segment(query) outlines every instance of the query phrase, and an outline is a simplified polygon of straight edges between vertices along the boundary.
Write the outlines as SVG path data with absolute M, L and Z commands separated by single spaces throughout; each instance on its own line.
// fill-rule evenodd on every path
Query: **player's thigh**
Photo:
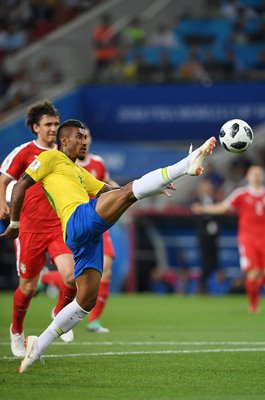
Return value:
M 72 255 L 71 251 L 65 243 L 63 237 L 62 232 L 61 230 L 53 233 L 49 235 L 49 237 L 47 245 L 47 250 L 53 262 L 58 256 L 65 255 Z
M 24 278 L 20 276 L 19 280 L 19 284 L 20 288 L 25 295 L 28 296 L 32 296 L 36 290 L 38 283 L 39 278 L 39 274 L 32 278 Z
M 17 265 L 18 273 L 20 277 L 26 279 L 30 279 L 38 276 L 40 272 L 45 264 L 46 259 L 45 258 L 46 252 L 46 248 L 47 244 L 45 235 L 37 233 L 25 233 L 23 231 L 15 241 L 15 250 L 17 261 Z
M 119 189 L 104 193 L 99 197 L 96 206 L 96 211 L 100 216 L 105 221 L 110 224 L 114 224 L 127 209 L 133 204 L 137 201 L 137 200 L 133 194 L 132 189 L 132 184 L 131 182 Z

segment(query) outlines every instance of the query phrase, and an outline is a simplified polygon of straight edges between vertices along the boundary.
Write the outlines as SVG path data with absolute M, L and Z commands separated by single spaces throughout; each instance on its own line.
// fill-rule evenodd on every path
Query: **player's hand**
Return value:
M 0 207 L 0 220 L 4 220 L 9 218 L 10 216 L 10 209 L 7 204 L 1 204 Z
M 11 226 L 8 226 L 5 231 L 1 235 L 0 233 L 0 237 L 3 237 L 12 239 L 16 239 L 18 237 L 19 233 L 19 229 L 15 229 L 10 227 Z
M 204 206 L 200 203 L 196 202 L 198 203 L 193 203 L 191 206 L 191 211 L 195 214 L 203 214 L 204 212 Z
M 176 191 L 176 188 L 174 187 L 172 183 L 171 183 L 167 185 L 166 188 L 160 193 L 168 197 L 172 197 L 172 195 L 169 191 L 168 193 L 168 190 Z

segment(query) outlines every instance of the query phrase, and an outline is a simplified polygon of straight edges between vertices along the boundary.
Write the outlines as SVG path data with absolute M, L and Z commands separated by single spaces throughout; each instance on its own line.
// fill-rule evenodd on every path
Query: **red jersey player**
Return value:
M 245 276 L 245 284 L 246 290 L 249 300 L 249 311 L 253 313 L 258 311 L 260 296 L 260 290 L 264 283 L 265 271 L 265 237 L 264 233 L 265 219 L 265 189 L 263 185 L 264 175 L 263 168 L 257 165 L 253 165 L 248 170 L 246 175 L 247 185 L 234 190 L 224 201 L 210 205 L 204 205 L 196 203 L 192 207 L 193 213 L 222 214 L 231 211 L 236 211 L 239 217 L 238 228 L 238 240 L 241 269 Z
M 14 294 L 12 323 L 10 327 L 11 349 L 14 356 L 21 357 L 25 356 L 23 323 L 31 300 L 38 282 L 40 272 L 45 264 L 46 252 L 51 256 L 62 276 L 62 283 L 60 289 L 58 303 L 54 310 L 54 316 L 67 304 L 73 300 L 76 294 L 76 288 L 73 275 L 74 263 L 72 253 L 64 243 L 60 221 L 48 200 L 41 185 L 37 184 L 27 191 L 21 214 L 19 237 L 15 241 L 15 246 L 19 279 L 19 285 Z M 53 149 L 59 124 L 59 116 L 58 112 L 51 102 L 47 100 L 30 106 L 26 116 L 26 124 L 37 137 L 34 141 L 23 144 L 16 148 L 6 157 L 1 166 L 0 187 L 0 219 L 9 218 L 10 211 L 6 199 L 6 189 L 11 180 L 18 180 L 28 166 L 41 152 Z M 69 342 L 73 340 L 73 331 L 62 336 L 63 341 Z
M 115 251 L 111 239 L 109 231 L 107 231 L 103 234 L 104 246 L 104 268 L 100 284 L 97 300 L 95 307 L 91 310 L 87 327 L 88 331 L 99 333 L 108 333 L 109 329 L 102 327 L 99 319 L 102 313 L 109 295 L 111 275 L 111 269 L 113 261 L 115 257 Z M 88 138 L 87 147 L 87 156 L 83 159 L 77 160 L 77 164 L 84 168 L 99 180 L 107 183 L 113 186 L 117 186 L 116 182 L 110 179 L 109 174 L 106 168 L 104 161 L 100 156 L 89 153 L 92 140 L 89 130 L 87 129 Z M 57 271 L 50 271 L 42 275 L 41 280 L 42 283 L 58 286 L 60 279 Z

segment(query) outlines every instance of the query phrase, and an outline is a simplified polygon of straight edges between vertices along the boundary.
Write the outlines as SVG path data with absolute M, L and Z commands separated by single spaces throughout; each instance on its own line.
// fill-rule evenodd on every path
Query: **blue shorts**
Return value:
M 66 243 L 73 253 L 75 264 L 74 274 L 75 278 L 82 274 L 84 269 L 91 268 L 95 269 L 102 274 L 103 270 L 103 239 L 102 234 L 112 226 L 105 222 L 97 213 L 95 209 L 98 198 L 89 199 L 89 202 L 80 205 L 76 209 L 67 222 L 66 231 Z

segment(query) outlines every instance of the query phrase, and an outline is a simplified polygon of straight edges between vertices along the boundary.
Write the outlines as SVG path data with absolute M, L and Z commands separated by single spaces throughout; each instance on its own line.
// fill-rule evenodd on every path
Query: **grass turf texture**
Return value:
M 247 313 L 247 304 L 245 296 L 209 297 L 196 297 L 137 295 L 111 296 L 102 321 L 112 330 L 108 335 L 89 333 L 85 329 L 86 321 L 81 322 L 75 329 L 75 340 L 73 344 L 65 344 L 59 339 L 46 351 L 43 365 L 38 362 L 25 374 L 19 375 L 17 371 L 19 361 L 11 356 L 9 341 L 9 330 L 12 301 L 12 295 L 8 293 L 0 293 L 1 308 L 0 325 L 0 400 L 49 399 L 72 399 L 159 400 L 179 399 L 184 400 L 222 400 L 239 399 L 256 400 L 265 398 L 265 310 L 257 315 Z M 42 294 L 33 299 L 25 324 L 26 334 L 38 335 L 50 322 L 50 311 L 56 301 Z

